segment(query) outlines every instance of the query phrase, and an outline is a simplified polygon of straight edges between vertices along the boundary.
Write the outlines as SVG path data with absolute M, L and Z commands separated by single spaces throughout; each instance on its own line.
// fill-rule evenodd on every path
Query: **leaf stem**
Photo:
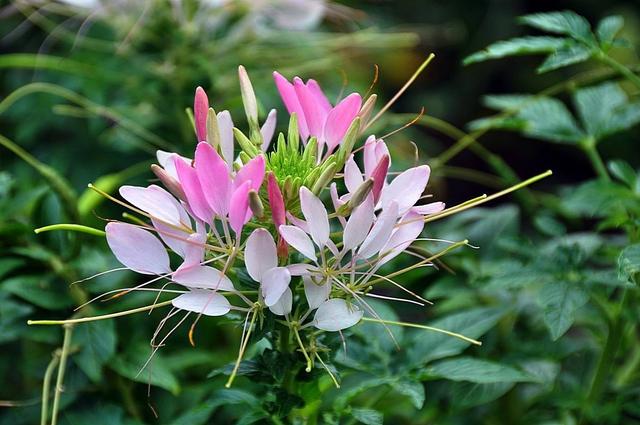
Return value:
M 51 379 L 56 368 L 59 362 L 60 356 L 60 351 L 56 350 L 53 354 L 51 360 L 46 369 L 43 382 L 42 393 L 41 416 L 41 425 L 46 425 L 48 417 L 49 409 L 49 401 L 50 395 Z
M 56 425 L 59 408 L 60 399 L 61 395 L 64 390 L 63 385 L 67 359 L 69 354 L 69 350 L 74 324 L 64 324 L 64 336 L 62 349 L 60 355 L 57 378 L 52 409 L 51 425 Z
M 640 88 L 640 77 L 633 72 L 630 68 L 622 64 L 609 56 L 604 54 L 598 56 L 599 60 L 610 67 L 616 71 Z
M 595 142 L 590 139 L 588 141 L 582 144 L 583 150 L 587 155 L 595 171 L 601 179 L 607 181 L 611 180 L 605 165 L 596 147 Z

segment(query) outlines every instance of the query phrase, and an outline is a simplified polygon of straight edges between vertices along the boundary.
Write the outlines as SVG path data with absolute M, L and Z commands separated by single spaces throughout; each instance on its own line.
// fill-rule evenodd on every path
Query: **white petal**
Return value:
M 365 259 L 370 257 L 380 251 L 390 238 L 397 220 L 398 212 L 398 204 L 394 201 L 380 213 L 375 223 L 364 242 L 362 244 L 358 252 L 358 257 Z
M 316 260 L 315 249 L 312 241 L 306 233 L 298 227 L 289 225 L 282 225 L 279 229 L 281 235 L 287 243 L 308 258 L 314 261 Z
M 378 264 L 381 265 L 389 261 L 399 255 L 420 235 L 424 227 L 423 216 L 410 210 L 402 219 L 391 236 L 388 242 L 380 251 L 380 260 Z
M 105 227 L 107 243 L 114 254 L 119 261 L 128 268 L 139 273 L 146 274 L 164 274 L 170 272 L 169 256 L 163 244 L 150 232 L 128 223 L 110 222 Z
M 364 314 L 359 308 L 354 305 L 348 305 L 344 299 L 334 299 L 328 300 L 321 304 L 315 314 L 314 321 L 314 325 L 319 329 L 327 331 L 339 331 L 350 327 L 358 323 Z
M 174 226 L 170 226 L 159 220 L 151 218 L 151 220 L 154 227 L 157 231 L 158 236 L 175 252 L 179 255 L 184 258 L 191 245 L 186 241 L 192 233 L 180 230 Z M 182 204 L 172 197 L 171 200 L 179 213 L 180 221 L 185 228 L 192 228 L 190 216 L 189 215 Z M 204 243 L 203 235 L 198 239 L 200 244 Z
M 303 186 L 300 189 L 300 202 L 302 211 L 309 227 L 310 233 L 314 241 L 320 248 L 324 247 L 328 240 L 330 231 L 327 211 L 321 200 L 314 195 L 310 190 Z
M 331 289 L 331 284 L 327 281 L 320 285 L 314 283 L 310 276 L 302 276 L 304 287 L 305 295 L 309 306 L 311 310 L 318 308 L 322 303 L 328 299 Z
M 121 196 L 135 207 L 147 213 L 152 217 L 172 225 L 178 226 L 182 226 L 181 219 L 181 215 L 176 206 L 175 199 L 170 193 L 158 186 L 154 185 L 147 187 L 140 187 L 124 185 L 119 190 Z
M 172 280 L 177 283 L 190 288 L 202 288 L 215 290 L 232 291 L 234 290 L 233 284 L 228 277 L 222 274 L 222 272 L 212 267 L 206 266 L 193 266 L 179 269 L 173 274 Z
M 289 314 L 292 309 L 292 292 L 288 287 L 286 289 L 278 301 L 274 304 L 268 307 L 271 312 L 277 315 L 282 315 Z
M 411 210 L 419 214 L 424 215 L 428 215 L 436 213 L 441 211 L 445 208 L 445 204 L 442 202 L 434 202 L 422 205 L 414 206 Z
M 428 166 L 424 165 L 409 169 L 399 175 L 383 190 L 380 201 L 383 209 L 387 207 L 391 202 L 396 201 L 398 204 L 398 214 L 403 215 L 410 208 L 414 206 L 421 196 L 429 180 L 430 170 Z
M 375 216 L 374 211 L 373 198 L 371 194 L 370 194 L 361 205 L 358 206 L 352 213 L 345 227 L 343 235 L 344 249 L 346 251 L 356 248 L 363 242 L 369 233 Z
M 277 266 L 277 249 L 273 238 L 267 230 L 263 229 L 255 229 L 247 239 L 245 250 L 245 265 L 248 273 L 254 281 L 259 282 L 261 281 L 265 272 Z
M 181 295 L 172 300 L 173 306 L 180 309 L 197 313 L 209 316 L 222 316 L 230 311 L 230 305 L 227 299 L 223 296 L 213 291 L 198 289 L 200 290 L 193 290 L 187 293 Z
M 355 161 L 353 155 L 351 155 L 345 165 L 344 172 L 344 179 L 347 190 L 351 193 L 355 192 L 357 189 L 364 181 L 361 171 Z
M 193 233 L 187 237 L 187 242 L 184 243 L 184 253 L 183 257 L 184 259 L 183 263 L 180 267 L 188 267 L 201 264 L 204 259 L 206 237 L 206 233 Z
M 267 271 L 263 274 L 263 278 L 261 282 L 261 291 L 266 305 L 271 306 L 277 302 L 288 287 L 291 279 L 291 276 L 287 268 L 283 267 L 277 267 Z
M 287 210 L 286 215 L 286 216 L 290 223 L 291 223 L 301 229 L 308 234 L 310 234 L 309 225 L 308 227 L 307 222 L 297 217 L 296 217 L 289 212 Z
M 261 148 L 262 152 L 266 152 L 271 142 L 275 132 L 276 126 L 277 111 L 273 108 L 269 113 L 262 126 L 260 131 L 263 141 Z
M 286 266 L 292 276 L 301 276 L 306 275 L 314 271 L 315 269 L 312 265 L 308 264 L 301 263 L 297 264 L 293 264 Z
M 234 146 L 233 123 L 230 113 L 226 110 L 217 113 L 218 126 L 220 135 L 220 148 L 222 156 L 225 161 L 229 166 L 230 171 L 234 160 Z
M 185 163 L 190 164 L 191 160 L 175 153 L 167 152 L 160 150 L 159 149 L 156 153 L 157 160 L 159 165 L 172 177 L 178 180 L 177 172 L 175 166 L 175 162 L 174 158 L 179 158 L 185 162 Z

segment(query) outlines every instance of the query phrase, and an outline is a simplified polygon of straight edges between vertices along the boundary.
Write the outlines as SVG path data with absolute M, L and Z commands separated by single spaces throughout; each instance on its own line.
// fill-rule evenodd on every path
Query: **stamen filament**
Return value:
M 395 321 L 379 319 L 367 317 L 364 317 L 360 320 L 364 321 L 383 324 L 386 325 L 393 325 L 423 329 L 445 334 L 450 336 L 455 337 L 470 343 L 479 346 L 483 344 L 479 341 L 475 340 L 460 334 L 431 326 L 423 325 L 412 323 Z
M 151 310 L 155 308 L 166 306 L 171 304 L 172 300 L 165 301 L 147 306 L 137 308 L 114 313 L 103 315 L 73 319 L 61 320 L 28 320 L 27 325 L 60 325 L 82 323 L 114 318 Z

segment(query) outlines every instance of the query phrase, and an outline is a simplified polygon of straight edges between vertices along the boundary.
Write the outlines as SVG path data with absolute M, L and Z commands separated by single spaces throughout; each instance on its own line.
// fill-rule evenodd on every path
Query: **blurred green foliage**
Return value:
M 8 52 L 0 56 L 0 145 L 0 331 L 1 357 L 0 424 L 39 423 L 43 386 L 51 407 L 58 392 L 59 424 L 348 423 L 618 424 L 640 422 L 640 336 L 637 279 L 640 272 L 640 157 L 636 142 L 640 117 L 637 46 L 640 32 L 637 9 L 623 3 L 574 2 L 567 5 L 578 12 L 542 13 L 554 3 L 452 2 L 448 5 L 378 2 L 331 3 L 319 19 L 296 31 L 279 25 L 279 15 L 255 2 L 100 2 L 91 10 L 69 3 L 17 0 L 2 7 L 0 33 Z M 432 167 L 433 191 L 450 205 L 502 188 L 551 167 L 555 176 L 500 203 L 474 209 L 428 226 L 427 237 L 469 241 L 480 250 L 465 249 L 443 258 L 433 270 L 417 269 L 403 276 L 403 284 L 436 303 L 425 309 L 375 303 L 381 318 L 430 324 L 484 341 L 481 347 L 418 329 L 392 328 L 399 350 L 381 326 L 367 322 L 353 329 L 344 350 L 340 338 L 326 342 L 340 352 L 326 365 L 341 379 L 337 390 L 322 369 L 286 378 L 301 353 L 280 354 L 261 343 L 258 333 L 233 389 L 222 388 L 236 354 L 241 326 L 240 317 L 202 321 L 196 331 L 196 348 L 189 346 L 185 330 L 166 342 L 149 367 L 139 373 L 150 353 L 148 342 L 163 313 L 157 312 L 77 325 L 68 334 L 68 359 L 62 359 L 63 330 L 57 327 L 27 327 L 26 319 L 97 315 L 134 308 L 151 300 L 140 293 L 75 310 L 97 294 L 135 284 L 134 275 L 119 270 L 75 285 L 69 283 L 119 266 L 99 236 L 69 232 L 33 233 L 34 228 L 65 221 L 96 227 L 120 211 L 85 189 L 90 181 L 109 193 L 124 183 L 145 183 L 155 148 L 192 151 L 192 130 L 186 113 L 196 85 L 204 85 L 218 109 L 242 110 L 235 68 L 243 63 L 252 75 L 263 117 L 271 106 L 280 104 L 271 80 L 271 70 L 314 77 L 338 95 L 346 74 L 348 87 L 365 92 L 373 79 L 373 63 L 381 65 L 376 92 L 388 99 L 425 57 L 425 51 L 434 51 L 438 59 L 393 109 L 411 114 L 387 114 L 373 130 L 382 135 L 411 120 L 422 105 L 428 114 L 388 140 L 398 168 L 422 156 Z M 55 391 L 57 367 L 65 363 L 64 392 Z M 437 242 L 425 241 L 418 246 L 425 251 L 437 250 Z

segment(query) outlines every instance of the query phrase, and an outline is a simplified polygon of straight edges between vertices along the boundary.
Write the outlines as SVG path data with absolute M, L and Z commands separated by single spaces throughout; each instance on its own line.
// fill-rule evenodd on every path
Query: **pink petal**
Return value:
M 326 116 L 326 114 L 322 108 L 317 102 L 311 90 L 297 77 L 294 80 L 294 89 L 303 112 L 310 136 L 318 137 L 318 146 L 320 147 L 323 143 L 322 133 Z
M 257 282 L 261 281 L 266 271 L 277 267 L 277 249 L 273 238 L 267 230 L 263 229 L 255 229 L 247 239 L 244 253 L 245 257 L 245 265 L 248 273 L 253 280 Z
M 310 190 L 303 186 L 299 190 L 301 208 L 310 230 L 310 234 L 317 245 L 321 248 L 325 246 L 329 238 L 330 229 L 327 212 L 322 202 Z
M 178 179 L 178 177 L 174 163 L 176 158 L 179 158 L 187 164 L 191 164 L 191 160 L 187 158 L 177 154 L 159 150 L 155 152 L 159 164 L 172 178 Z
M 292 276 L 302 276 L 310 274 L 315 268 L 312 265 L 303 263 L 299 263 L 295 264 L 291 264 L 287 266 L 286 266 Z
M 211 223 L 213 219 L 214 213 L 204 195 L 195 169 L 180 159 L 175 159 L 174 161 L 179 181 L 188 201 L 188 205 L 195 216 L 205 222 Z
M 309 132 L 304 113 L 293 85 L 277 72 L 274 72 L 273 75 L 277 88 L 285 106 L 290 114 L 295 113 L 297 116 L 298 128 L 303 141 L 307 140 L 309 136 Z
M 390 160 L 388 155 L 384 155 L 374 169 L 371 175 L 374 181 L 372 192 L 374 199 L 374 205 L 377 205 L 386 182 L 386 177 L 388 172 L 389 164 Z
M 228 213 L 231 188 L 231 179 L 229 175 L 228 166 L 211 145 L 205 142 L 200 142 L 197 147 L 195 157 L 195 168 L 204 196 L 212 210 L 216 212 L 219 216 L 224 216 Z
M 358 257 L 366 259 L 379 252 L 388 241 L 394 229 L 398 215 L 398 204 L 394 201 L 380 213 L 376 221 L 369 234 L 360 247 L 358 253 Z
M 175 198 L 168 192 L 159 186 L 153 185 L 147 187 L 125 186 L 120 187 L 119 191 L 122 197 L 134 206 L 150 215 L 151 217 L 172 225 L 179 226 L 187 225 L 181 222 L 181 216 L 175 204 Z
M 263 141 L 261 148 L 262 152 L 266 152 L 270 145 L 274 135 L 276 127 L 277 113 L 276 109 L 272 109 L 267 116 L 260 130 Z
M 220 137 L 220 150 L 223 158 L 227 164 L 230 172 L 232 169 L 234 158 L 234 145 L 233 122 L 230 113 L 225 110 L 217 113 L 218 126 Z
M 324 135 L 329 153 L 333 151 L 335 147 L 339 145 L 353 121 L 356 117 L 360 109 L 362 101 L 361 96 L 356 93 L 352 93 L 344 99 L 328 113 L 324 127 Z
M 199 289 L 197 290 L 192 290 L 173 299 L 172 302 L 173 306 L 179 309 L 209 316 L 221 316 L 229 312 L 231 307 L 227 299 L 222 295 L 210 290 Z
M 198 86 L 195 91 L 194 104 L 194 116 L 197 139 L 197 142 L 206 141 L 206 122 L 209 105 L 208 99 L 206 94 L 202 87 Z
M 333 108 L 331 104 L 322 90 L 319 84 L 314 79 L 309 79 L 306 84 L 310 92 L 313 96 L 317 105 L 323 110 L 326 115 Z
M 339 331 L 350 327 L 358 323 L 361 319 L 363 315 L 362 311 L 354 305 L 348 305 L 345 300 L 334 298 L 326 301 L 320 305 L 314 317 L 314 325 L 319 329 L 327 331 Z
M 310 276 L 303 276 L 302 279 L 303 280 L 305 296 L 310 309 L 312 310 L 318 308 L 322 303 L 328 299 L 331 291 L 331 284 L 327 281 L 326 281 L 319 285 L 313 282 Z
M 165 248 L 161 242 L 150 232 L 128 223 L 110 222 L 105 227 L 107 242 L 111 250 L 116 257 L 123 265 L 132 270 L 139 273 L 157 275 L 171 272 L 169 261 L 169 257 Z
M 265 161 L 264 156 L 260 155 L 252 159 L 239 170 L 234 179 L 234 185 L 236 188 L 243 184 L 244 182 L 249 181 L 251 182 L 250 189 L 259 191 L 263 181 L 265 172 Z
M 182 256 L 184 260 L 180 268 L 190 267 L 202 263 L 204 259 L 205 247 L 204 245 L 207 237 L 205 233 L 201 232 L 202 233 L 194 233 L 188 236 L 187 241 L 184 243 Z
M 230 200 L 229 219 L 230 225 L 238 237 L 241 232 L 244 225 L 251 217 L 248 213 L 249 209 L 248 200 L 248 194 L 250 189 L 251 181 L 246 181 L 233 192 Z
M 286 215 L 287 219 L 294 225 L 309 234 L 310 232 L 309 227 L 307 224 L 307 222 L 301 219 L 296 217 L 289 212 L 287 210 Z
M 363 242 L 369 233 L 374 219 L 374 205 L 371 194 L 369 195 L 362 204 L 357 207 L 352 213 L 345 227 L 343 235 L 344 249 L 346 251 L 356 248 Z
M 265 305 L 270 306 L 274 305 L 288 288 L 291 278 L 289 271 L 284 267 L 275 267 L 265 272 L 262 277 L 260 288 L 265 301 Z
M 229 278 L 220 271 L 212 267 L 199 265 L 177 270 L 172 276 L 172 280 L 177 283 L 190 288 L 213 289 L 211 290 L 232 291 L 235 289 Z
M 288 287 L 286 289 L 278 301 L 274 304 L 268 307 L 273 314 L 281 316 L 285 315 L 290 313 L 292 309 L 292 301 L 293 297 L 292 292 Z
M 424 227 L 423 215 L 410 211 L 402 219 L 385 246 L 380 251 L 380 255 L 381 257 L 378 264 L 381 265 L 396 257 L 404 251 L 418 238 Z
M 338 211 L 339 208 L 346 203 L 346 202 L 340 199 L 338 195 L 337 189 L 337 185 L 334 181 L 330 186 L 330 195 L 332 200 L 333 208 L 334 206 L 334 211 Z M 346 224 L 346 221 L 344 217 L 340 216 L 337 217 L 343 228 Z
M 279 226 L 280 233 L 289 245 L 311 260 L 316 261 L 315 248 L 309 236 L 302 230 L 296 226 L 286 225 Z
M 357 189 L 364 181 L 361 170 L 356 163 L 352 154 L 347 161 L 345 165 L 344 172 L 344 179 L 345 185 L 350 194 L 351 193 L 355 192 Z
M 153 226 L 157 231 L 158 236 L 162 239 L 164 243 L 170 247 L 175 252 L 179 255 L 184 258 L 189 248 L 189 243 L 185 241 L 192 236 L 197 235 L 185 230 L 181 230 L 173 226 L 170 226 L 156 219 L 151 219 Z M 189 229 L 192 228 L 190 224 L 191 220 L 187 212 L 181 203 L 172 198 L 169 202 L 173 202 L 180 215 L 180 222 Z M 201 246 L 203 241 L 199 242 Z
M 364 160 L 365 176 L 370 177 L 383 156 L 390 156 L 388 149 L 385 142 L 381 139 L 376 140 L 375 136 L 370 136 L 365 143 L 364 148 L 364 155 L 363 153 Z
M 398 201 L 398 213 L 401 215 L 407 212 L 409 208 L 413 207 L 420 198 L 428 182 L 430 173 L 430 168 L 426 165 L 409 169 L 399 175 L 383 190 L 381 198 L 381 203 L 384 210 L 391 202 Z
M 273 222 L 277 229 L 286 222 L 286 212 L 283 197 L 274 175 L 271 172 L 268 177 L 267 188 L 269 202 L 272 214 Z

